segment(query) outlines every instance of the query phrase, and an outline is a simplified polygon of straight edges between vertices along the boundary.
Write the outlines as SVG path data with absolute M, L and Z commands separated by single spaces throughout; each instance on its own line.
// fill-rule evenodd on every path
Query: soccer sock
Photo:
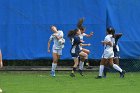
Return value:
M 89 66 L 89 63 L 87 61 L 86 66 Z
M 82 70 L 83 70 L 84 64 L 84 62 L 80 61 L 79 65 L 79 69 Z
M 88 55 L 85 60 L 86 66 L 89 66 L 88 57 Z
M 76 70 L 76 68 L 74 66 L 72 72 L 73 74 Z
M 104 69 L 104 65 L 100 65 L 99 72 L 99 76 L 103 76 L 102 75 Z
M 50 71 L 55 71 L 57 64 L 56 63 L 52 63 L 52 70 Z
M 104 72 L 104 76 L 106 76 L 108 69 L 107 67 L 104 67 L 103 74 Z
M 122 70 L 118 65 L 114 64 L 113 63 L 113 68 L 120 72 L 122 72 Z

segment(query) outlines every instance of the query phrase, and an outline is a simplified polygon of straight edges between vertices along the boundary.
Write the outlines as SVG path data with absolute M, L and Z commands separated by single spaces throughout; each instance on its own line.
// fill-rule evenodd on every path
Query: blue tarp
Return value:
M 86 43 L 91 43 L 93 46 L 87 47 L 91 52 L 88 58 L 95 59 L 100 59 L 103 51 L 103 47 L 100 42 L 104 39 L 105 35 L 105 30 L 107 26 L 112 26 L 119 32 L 123 33 L 123 37 L 120 40 L 120 49 L 122 58 L 139 58 L 140 54 L 140 48 L 139 50 L 140 43 L 140 39 L 139 35 L 140 33 L 140 29 L 138 26 L 140 22 L 139 18 L 140 14 L 139 10 L 140 0 L 130 0 L 126 2 L 126 0 L 0 0 L 0 45 L 3 55 L 3 59 L 29 59 L 48 58 L 52 58 L 52 54 L 47 53 L 47 44 L 49 37 L 52 33 L 50 29 L 50 25 L 56 25 L 59 29 L 64 31 L 66 42 L 65 47 L 63 50 L 63 54 L 62 59 L 71 59 L 71 56 L 69 52 L 71 45 L 67 36 L 68 31 L 76 28 L 76 25 L 79 19 L 83 17 L 85 18 L 84 26 L 86 27 L 86 33 L 94 32 L 94 36 L 91 38 L 84 38 Z

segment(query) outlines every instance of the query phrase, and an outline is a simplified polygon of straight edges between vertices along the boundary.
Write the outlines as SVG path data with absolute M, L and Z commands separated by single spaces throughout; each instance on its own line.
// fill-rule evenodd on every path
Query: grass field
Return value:
M 3 92 L 4 93 L 140 93 L 140 73 L 127 73 L 125 78 L 123 79 L 119 78 L 119 74 L 115 73 L 109 73 L 107 78 L 99 79 L 98 80 L 94 78 L 99 73 L 95 72 L 84 72 L 85 76 L 81 76 L 77 73 L 76 72 L 76 77 L 72 78 L 69 75 L 70 72 L 57 72 L 56 76 L 55 78 L 51 77 L 50 78 L 49 72 L 0 72 L 0 87 L 2 88 Z

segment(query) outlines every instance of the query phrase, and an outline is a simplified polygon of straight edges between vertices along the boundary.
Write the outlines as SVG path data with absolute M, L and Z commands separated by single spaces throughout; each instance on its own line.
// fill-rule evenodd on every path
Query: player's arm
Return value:
M 90 46 L 92 44 L 83 44 L 79 37 L 75 37 L 74 40 L 74 41 L 76 44 L 80 44 L 80 46 Z
M 89 37 L 93 36 L 93 34 L 95 33 L 91 32 L 90 34 L 87 34 L 84 36 Z
M 50 53 L 50 44 L 53 39 L 53 35 L 51 35 L 48 42 L 48 53 Z
M 62 36 L 52 35 L 55 36 L 58 40 L 62 38 Z
M 113 44 L 109 41 L 101 41 L 102 44 L 105 45 L 113 46 Z
M 48 53 L 50 53 L 50 39 L 48 42 Z
M 121 33 L 117 33 L 119 34 L 115 34 L 115 38 L 119 39 L 120 38 L 121 38 L 123 34 Z
M 84 44 L 80 43 L 80 46 L 90 46 L 92 44 Z

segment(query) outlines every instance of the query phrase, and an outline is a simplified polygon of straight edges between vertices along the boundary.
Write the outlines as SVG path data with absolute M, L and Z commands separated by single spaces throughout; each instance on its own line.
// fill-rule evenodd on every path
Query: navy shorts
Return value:
M 114 58 L 120 58 L 120 54 L 119 51 L 115 51 L 114 54 Z
M 76 58 L 79 57 L 79 53 L 82 51 L 80 50 L 76 51 L 74 52 L 76 53 L 72 53 L 71 51 L 71 54 L 72 58 Z

